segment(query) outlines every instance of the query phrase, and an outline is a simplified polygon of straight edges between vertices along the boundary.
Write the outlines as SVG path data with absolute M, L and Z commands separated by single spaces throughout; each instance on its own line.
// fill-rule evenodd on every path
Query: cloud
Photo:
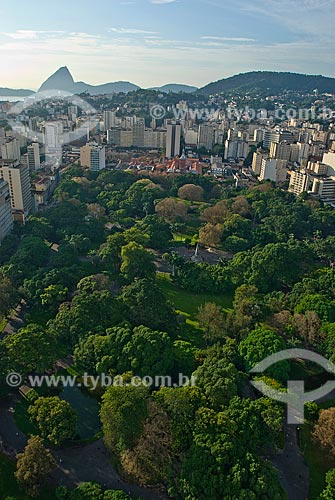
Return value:
M 175 2 L 177 0 L 151 0 L 149 1 L 153 4 L 167 4 Z
M 3 32 L 1 34 L 16 40 L 31 40 L 36 39 L 41 36 L 46 35 L 50 36 L 54 35 L 56 36 L 65 32 L 61 31 L 47 31 L 25 30 L 18 30 L 16 31 L 11 33 Z
M 252 38 L 238 37 L 229 37 L 211 36 L 202 36 L 201 39 L 205 40 L 209 40 L 227 42 L 256 42 L 256 40 Z
M 82 80 L 92 84 L 98 84 L 109 81 L 128 80 L 145 87 L 157 86 L 173 80 L 179 81 L 182 74 L 186 84 L 201 86 L 209 82 L 242 72 L 258 70 L 291 71 L 305 73 L 321 73 L 331 76 L 332 71 L 333 45 L 318 43 L 311 39 L 296 41 L 288 43 L 262 43 L 261 51 L 258 43 L 251 43 L 199 39 L 195 41 L 191 38 L 185 40 L 171 39 L 173 40 L 131 36 L 113 36 L 109 32 L 104 35 L 64 32 L 57 34 L 51 32 L 28 38 L 14 38 L 4 35 L 0 36 L 0 57 L 2 66 L 1 85 L 13 88 L 21 87 L 36 88 L 58 67 L 68 65 L 76 81 Z
M 152 35 L 156 35 L 159 33 L 158 32 L 143 30 L 139 29 L 121 28 L 111 28 L 106 31 L 113 32 L 120 34 L 137 34 Z
M 281 26 L 285 26 L 290 32 L 296 36 L 311 35 L 315 36 L 317 40 L 324 39 L 334 39 L 333 18 L 331 9 L 335 7 L 335 0 L 255 0 L 252 3 L 248 0 L 237 0 L 240 10 L 257 17 L 258 21 L 260 15 L 273 19 Z

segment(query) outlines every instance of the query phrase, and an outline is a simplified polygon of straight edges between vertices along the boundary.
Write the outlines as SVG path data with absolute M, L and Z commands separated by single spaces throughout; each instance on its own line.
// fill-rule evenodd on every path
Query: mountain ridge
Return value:
M 178 93 L 178 92 L 191 93 L 195 92 L 200 89 L 199 88 L 194 86 L 182 84 L 173 83 L 169 83 L 159 87 L 151 87 L 147 90 L 154 90 L 159 91 L 165 93 L 173 92 Z
M 269 90 L 271 94 L 278 92 L 291 91 L 312 92 L 316 89 L 321 92 L 335 92 L 335 78 L 327 77 L 320 75 L 309 75 L 300 73 L 286 72 L 260 71 L 254 71 L 236 75 L 210 83 L 200 89 L 198 93 L 206 95 L 217 94 L 225 92 L 248 91 L 257 90 L 265 92 Z
M 273 95 L 286 91 L 291 91 L 312 92 L 316 89 L 321 92 L 328 92 L 335 93 L 335 78 L 327 77 L 320 75 L 309 75 L 300 73 L 286 72 L 260 71 L 254 71 L 252 72 L 242 73 L 210 83 L 199 89 L 194 86 L 173 83 L 142 90 L 154 90 L 165 93 L 171 92 L 198 93 L 205 95 L 217 94 L 227 92 L 250 92 L 255 90 Z M 138 90 L 142 88 L 130 82 L 121 81 L 106 83 L 99 85 L 92 85 L 82 81 L 75 82 L 67 66 L 62 66 L 42 83 L 39 90 L 64 90 L 69 92 L 78 94 L 87 92 L 92 95 L 115 93 L 122 92 L 126 93 Z M 34 94 L 34 91 L 27 89 L 11 89 L 6 87 L 0 88 L 0 96 L 24 97 Z
M 94 86 L 83 81 L 75 82 L 67 66 L 64 66 L 60 68 L 43 82 L 38 91 L 53 90 L 62 90 L 79 94 L 85 92 L 95 95 L 111 93 L 125 92 L 125 93 L 139 89 L 140 87 L 129 82 L 112 82 Z
M 0 96 L 3 97 L 25 97 L 35 93 L 33 90 L 25 89 L 13 89 L 6 87 L 0 87 Z

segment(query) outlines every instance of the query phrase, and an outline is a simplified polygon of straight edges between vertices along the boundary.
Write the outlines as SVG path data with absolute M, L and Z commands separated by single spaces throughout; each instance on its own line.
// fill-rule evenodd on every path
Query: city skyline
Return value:
M 328 12 L 334 5 L 334 0 L 269 0 L 256 0 L 251 7 L 246 0 L 239 0 L 231 4 L 222 6 L 217 0 L 124 0 L 101 1 L 94 11 L 88 1 L 69 3 L 61 0 L 45 9 L 45 4 L 40 0 L 29 3 L 29 11 L 22 2 L 0 5 L 0 12 L 5 26 L 0 33 L 0 56 L 2 64 L 1 87 L 37 89 L 46 78 L 61 66 L 68 65 L 76 81 L 87 81 L 93 84 L 122 80 L 132 82 L 142 87 L 156 86 L 173 82 L 199 86 L 238 73 L 255 70 L 270 70 L 334 76 L 335 70 L 331 51 L 335 36 L 332 30 L 332 19 Z

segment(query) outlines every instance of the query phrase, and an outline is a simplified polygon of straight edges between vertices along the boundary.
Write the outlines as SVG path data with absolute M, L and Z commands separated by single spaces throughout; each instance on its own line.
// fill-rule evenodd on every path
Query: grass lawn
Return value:
M 184 314 L 192 321 L 196 321 L 196 315 L 200 306 L 207 302 L 214 302 L 222 307 L 227 312 L 232 311 L 232 304 L 233 296 L 230 294 L 223 295 L 211 294 L 195 294 L 185 290 L 179 289 L 172 281 L 169 275 L 165 273 L 158 273 L 157 279 L 160 287 L 164 293 L 167 299 L 171 301 L 175 306 L 176 310 Z
M 18 500 L 30 500 L 31 497 L 23 493 L 20 489 L 17 483 L 14 474 L 16 468 L 14 463 L 6 457 L 0 455 L 0 500 L 4 500 L 8 497 L 13 497 Z M 55 496 L 53 491 L 46 488 L 41 492 L 41 494 L 36 500 L 56 500 L 56 496 Z
M 191 245 L 195 245 L 194 246 L 198 243 L 198 235 L 196 232 L 195 235 L 193 230 L 192 234 L 182 233 L 174 233 L 173 235 L 173 239 L 174 243 L 176 242 L 185 244 L 187 240 L 189 240 Z
M 163 273 L 158 273 L 157 278 L 160 287 L 166 297 L 174 306 L 177 312 L 183 314 L 186 318 L 186 333 L 189 338 L 187 340 L 193 341 L 199 344 L 199 346 L 203 344 L 202 335 L 202 331 L 199 327 L 197 319 L 198 308 L 202 305 L 208 302 L 214 302 L 223 308 L 225 312 L 231 311 L 233 296 L 228 294 L 227 295 L 207 294 L 196 294 L 180 289 L 171 281 L 171 277 L 167 274 Z
M 325 487 L 326 486 L 325 479 L 326 474 L 330 469 L 335 468 L 335 459 L 331 457 L 329 453 L 320 447 L 318 443 L 314 441 L 312 437 L 313 427 L 311 423 L 307 423 L 302 427 L 301 440 L 301 447 L 304 454 L 304 457 L 309 469 L 310 479 L 310 485 L 309 500 L 317 500 L 320 494 Z M 323 409 L 329 408 L 335 406 L 335 401 L 329 401 L 318 406 Z
M 5 316 L 4 317 L 0 316 L 0 331 L 1 333 L 6 326 L 8 321 Z

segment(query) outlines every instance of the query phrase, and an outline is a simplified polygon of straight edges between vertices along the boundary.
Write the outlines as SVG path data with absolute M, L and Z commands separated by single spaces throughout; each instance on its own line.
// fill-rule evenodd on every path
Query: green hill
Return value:
M 252 92 L 254 91 L 265 92 L 269 95 L 274 95 L 285 91 L 312 92 L 316 89 L 320 92 L 324 92 L 335 93 L 335 79 L 326 77 L 319 75 L 309 75 L 285 72 L 277 72 L 259 71 L 240 74 L 211 83 L 200 89 L 199 92 L 206 95 L 222 93 L 228 93 L 241 91 L 246 92 Z

